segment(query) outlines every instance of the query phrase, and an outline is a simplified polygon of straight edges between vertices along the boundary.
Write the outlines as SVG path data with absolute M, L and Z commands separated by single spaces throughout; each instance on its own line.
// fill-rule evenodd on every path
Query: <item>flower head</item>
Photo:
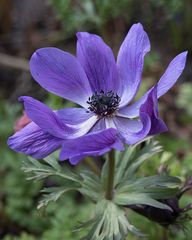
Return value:
M 144 56 L 150 51 L 150 43 L 148 37 L 141 24 L 134 24 L 131 28 L 120 48 L 116 62 L 111 49 L 107 46 L 99 36 L 83 32 L 77 34 L 77 56 L 75 57 L 68 53 L 55 48 L 43 48 L 36 51 L 32 56 L 30 62 L 30 68 L 33 78 L 45 89 L 59 96 L 76 103 L 82 108 L 69 108 L 53 111 L 42 103 L 30 97 L 20 97 L 20 101 L 24 102 L 25 111 L 32 122 L 20 131 L 9 138 L 8 143 L 13 150 L 27 154 L 37 158 L 41 158 L 46 156 L 57 149 L 61 147 L 60 160 L 69 159 L 71 163 L 75 164 L 84 157 L 90 155 L 100 155 L 108 151 L 112 148 L 119 150 L 123 150 L 123 143 L 130 144 L 134 144 L 149 135 L 161 133 L 167 130 L 165 123 L 158 117 L 158 103 L 157 99 L 167 92 L 175 83 L 183 71 L 185 64 L 187 52 L 181 53 L 172 60 L 167 69 L 157 84 L 148 91 L 137 101 L 130 105 L 136 94 L 140 86 L 144 61 Z

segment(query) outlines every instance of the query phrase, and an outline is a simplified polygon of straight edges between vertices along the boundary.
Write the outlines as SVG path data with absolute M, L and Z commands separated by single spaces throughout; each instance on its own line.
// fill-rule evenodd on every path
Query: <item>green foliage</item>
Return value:
M 1 134 L 0 165 L 1 182 L 0 193 L 0 232 L 4 231 L 5 236 L 0 236 L 0 239 L 5 240 L 37 240 L 41 239 L 46 240 L 77 239 L 81 234 L 74 233 L 73 230 L 74 225 L 81 219 L 86 219 L 88 218 L 92 208 L 89 203 L 85 203 L 84 201 L 77 201 L 75 199 L 80 197 L 78 196 L 67 194 L 64 199 L 58 199 L 56 205 L 54 202 L 47 207 L 46 211 L 42 208 L 38 212 L 37 207 L 39 201 L 47 201 L 46 198 L 50 197 L 51 192 L 45 193 L 46 197 L 40 197 L 39 192 L 47 183 L 42 180 L 33 182 L 31 181 L 26 181 L 26 174 L 21 169 L 23 161 L 25 164 L 33 164 L 25 156 L 13 152 L 7 147 L 6 142 L 7 138 L 13 133 L 14 122 L 18 115 L 21 114 L 21 109 L 20 105 L 12 105 L 4 102 L 0 102 L 0 130 Z M 47 169 L 52 164 L 56 169 L 57 165 L 57 162 L 51 163 L 50 158 L 46 159 Z M 63 179 L 60 183 L 64 180 L 67 184 L 67 179 L 61 178 Z M 13 235 L 15 230 L 18 236 Z M 70 173 L 70 179 L 74 176 Z M 54 182 L 57 182 L 57 179 L 53 179 Z M 33 162 L 34 168 L 36 162 Z
M 22 228 L 21 232 L 29 231 L 31 234 L 24 233 L 17 237 L 9 235 L 5 236 L 2 240 L 38 240 L 39 238 L 44 240 L 79 239 L 86 235 L 87 230 L 83 227 L 82 231 L 72 232 L 73 228 L 80 220 L 85 221 L 90 217 L 90 213 L 93 213 L 93 205 L 89 202 L 79 201 L 77 195 L 68 193 L 63 196 L 65 190 L 65 186 L 69 184 L 69 180 L 65 177 L 76 180 L 76 175 L 72 169 L 65 165 L 62 169 L 65 173 L 63 176 L 60 171 L 61 166 L 51 158 L 47 158 L 45 162 L 28 159 L 20 154 L 16 154 L 8 150 L 4 141 L 1 150 L 1 165 L 0 170 L 3 177 L 2 181 L 1 192 L 5 196 L 6 202 L 1 202 L 5 214 L 9 217 L 10 226 L 16 224 Z M 189 147 L 185 142 L 178 142 L 162 136 L 162 142 L 168 152 L 161 154 L 161 148 L 156 141 L 152 141 L 148 140 L 147 144 L 142 144 L 142 148 L 138 145 L 127 149 L 125 155 L 121 153 L 117 155 L 117 167 L 120 161 L 126 161 L 122 164 L 123 168 L 118 170 L 118 177 L 116 180 L 116 185 L 121 187 L 120 183 L 122 176 L 135 175 L 136 179 L 142 174 L 145 175 L 153 174 L 155 175 L 160 162 L 163 164 L 169 164 L 172 175 L 188 174 L 191 168 L 191 156 L 189 151 L 183 160 L 183 164 L 177 160 L 176 152 L 180 147 L 188 151 Z M 91 173 L 88 174 L 81 168 L 81 175 L 77 177 L 79 181 L 79 177 L 85 186 L 79 191 L 95 201 L 97 201 L 101 195 L 104 196 L 104 190 L 99 183 L 98 178 L 95 174 Z M 39 191 L 45 184 L 41 181 L 33 182 L 24 180 L 26 177 L 21 170 L 21 161 L 24 161 L 25 165 L 32 167 L 41 166 L 36 177 L 44 178 L 50 174 L 54 170 L 59 176 L 50 181 L 57 184 L 55 190 L 52 185 L 48 190 L 47 185 L 42 197 L 39 196 Z M 144 232 L 149 233 L 149 239 L 153 240 L 156 236 L 157 231 L 161 234 L 161 228 L 154 225 L 151 229 L 151 223 L 143 218 L 129 211 L 128 217 L 134 224 Z M 3 123 L 7 122 L 7 130 L 4 124 L 3 135 L 3 139 L 5 139 L 11 134 L 11 130 L 15 116 L 20 109 L 14 107 L 4 105 L 0 116 Z M 50 202 L 46 209 L 46 212 L 42 207 L 40 213 L 36 209 L 38 205 L 37 201 L 43 201 L 42 206 Z M 175 236 L 173 231 L 170 235 L 170 239 L 185 239 L 180 231 Z M 136 185 L 129 181 L 129 187 L 136 192 L 140 186 L 136 180 Z M 102 173 L 104 182 L 105 171 L 107 171 L 107 163 Z M 183 204 L 188 204 L 191 200 L 190 195 Z M 129 174 L 124 174 L 123 169 L 129 170 Z M 46 171 L 42 171 L 42 164 L 46 166 Z M 137 239 L 131 234 L 128 239 Z M 155 188 L 162 190 L 160 187 L 155 185 Z M 63 184 L 61 188 L 57 185 Z M 168 186 L 174 190 L 173 186 Z M 82 191 L 87 188 L 86 192 Z M 132 230 L 135 228 L 132 225 Z M 151 160 L 146 162 L 149 158 Z M 171 156 L 169 151 L 172 152 Z M 142 156 L 140 153 L 142 150 Z M 145 190 L 149 190 L 147 187 Z
M 34 240 L 36 239 L 32 236 L 28 234 L 24 233 L 22 233 L 21 236 L 17 237 L 9 236 L 6 237 L 2 240 Z
M 182 1 L 178 0 L 168 0 L 170 1 L 164 0 L 155 1 L 157 0 L 151 0 L 151 3 L 156 6 L 161 7 L 166 7 L 166 10 L 169 18 L 172 18 L 177 14 L 181 12 L 182 9 L 183 11 L 184 3 L 183 5 Z
M 104 194 L 104 190 L 102 185 L 101 182 L 100 178 L 95 174 L 94 173 L 87 170 L 82 170 L 80 176 L 81 174 L 82 179 L 81 184 L 81 188 L 79 190 L 82 194 L 88 197 L 93 201 L 96 202 L 103 198 Z
M 78 223 L 80 220 L 85 221 L 90 215 L 93 211 L 93 205 L 89 202 L 82 201 L 78 200 L 78 195 L 76 195 L 68 193 L 64 197 L 60 198 L 57 202 L 50 203 L 46 209 L 46 213 L 50 219 L 51 221 L 50 227 L 43 233 L 42 232 L 41 240 L 56 240 L 67 239 L 71 240 L 75 239 L 80 240 L 86 232 L 86 230 L 82 230 L 81 232 L 77 232 L 75 231 L 75 227 Z
M 55 187 L 45 188 L 40 192 L 45 193 L 43 196 L 43 197 L 39 202 L 38 207 L 37 205 L 37 209 L 39 209 L 43 207 L 46 207 L 49 203 L 50 202 L 55 202 L 65 193 L 72 190 L 76 190 L 75 189 L 74 187 L 69 187 L 69 186 L 67 187 Z
M 90 199 L 97 201 L 104 195 L 105 190 L 102 186 L 106 181 L 107 162 L 103 170 L 101 183 L 96 175 L 82 170 L 80 177 L 83 184 L 79 186 L 77 182 L 71 185 L 71 180 L 77 179 L 71 167 L 68 172 L 62 173 L 56 168 L 56 161 L 48 162 L 29 160 L 23 155 L 13 153 L 6 145 L 6 140 L 13 132 L 14 120 L 22 113 L 20 104 L 12 105 L 5 101 L 0 103 L 0 172 L 1 178 L 0 201 L 0 224 L 6 223 L 0 226 L 0 231 L 8 226 L 7 231 L 0 238 L 4 240 L 58 240 L 65 239 L 70 240 L 75 239 L 80 240 L 88 232 L 84 227 L 81 231 L 73 232 L 73 228 L 80 220 L 85 221 L 93 214 L 94 205 L 82 199 L 81 195 L 69 191 L 63 196 L 66 191 L 79 187 L 79 191 Z M 106 35 L 111 27 L 115 37 L 118 32 L 118 38 L 128 30 L 131 22 L 142 22 L 153 34 L 157 29 L 163 29 L 161 35 L 171 40 L 171 46 L 178 54 L 178 49 L 188 49 L 192 48 L 191 33 L 191 1 L 169 0 L 154 0 L 146 1 L 147 5 L 139 0 L 84 0 L 80 1 L 62 0 L 48 0 L 54 7 L 55 11 L 63 26 L 63 31 L 59 34 L 69 39 L 76 31 L 91 31 L 98 32 L 108 39 L 112 36 Z M 166 134 L 159 137 L 161 144 L 167 152 L 160 154 L 161 148 L 154 140 L 150 142 L 142 148 L 142 153 L 139 145 L 132 148 L 127 148 L 125 155 L 117 155 L 117 167 L 122 161 L 122 168 L 116 168 L 117 172 L 115 184 L 120 193 L 125 195 L 125 198 L 133 196 L 132 200 L 136 201 L 138 192 L 143 190 L 142 195 L 147 191 L 147 197 L 152 194 L 163 194 L 174 193 L 176 189 L 173 185 L 169 185 L 169 191 L 165 188 L 154 183 L 151 187 L 147 185 L 145 189 L 141 187 L 146 178 L 143 176 L 156 175 L 160 164 L 168 168 L 169 173 L 174 176 L 181 176 L 182 181 L 192 173 L 192 154 L 190 144 L 187 140 L 170 137 Z M 157 225 L 134 213 L 129 211 L 128 216 L 132 223 L 144 232 L 148 233 L 148 240 L 162 239 L 162 229 Z M 182 85 L 177 100 L 177 106 L 185 110 L 179 119 L 183 124 L 191 124 L 191 83 Z M 126 216 L 122 214 L 122 208 L 110 203 L 108 207 L 104 204 L 98 208 L 106 213 L 104 218 L 100 217 L 104 226 L 106 226 L 106 219 L 113 219 L 116 213 L 125 226 L 125 230 L 132 230 L 139 234 L 135 228 L 128 223 Z M 40 168 L 37 175 L 32 177 L 42 181 L 26 181 L 26 176 L 21 170 L 21 161 L 32 168 L 46 164 L 46 170 Z M 47 103 L 55 109 L 74 106 L 65 102 L 59 98 L 49 93 Z M 151 66 L 156 62 L 160 62 L 159 48 L 158 51 L 147 57 L 146 70 L 151 70 Z M 181 240 L 187 239 L 176 227 L 170 234 L 169 240 Z M 191 222 L 183 222 L 184 227 L 188 229 L 189 240 L 191 238 Z M 182 200 L 182 206 L 192 201 L 191 195 L 187 195 Z M 113 235 L 117 228 L 109 228 L 107 233 Z M 124 178 L 128 180 L 128 186 L 120 185 Z M 139 238 L 129 234 L 128 240 L 138 239 Z M 131 183 L 128 179 L 134 176 L 136 183 Z M 179 151 L 185 152 L 182 158 L 177 155 Z M 44 188 L 42 197 L 38 192 Z M 18 236 L 13 236 L 16 227 Z M 138 179 L 142 175 L 141 186 Z M 37 211 L 38 201 L 41 209 Z M 135 192 L 129 194 L 130 189 Z M 116 199 L 120 198 L 117 192 Z M 145 91 L 147 84 L 143 85 Z M 53 176 L 57 171 L 57 177 Z M 46 180 L 47 176 L 52 180 Z M 154 204 L 160 204 L 156 200 Z M 64 165 L 66 171 L 68 166 Z M 171 50 L 166 47 L 166 51 Z M 64 174 L 65 178 L 60 176 Z
M 16 106 L 12 106 L 7 104 L 3 102 L 0 109 L 0 125 L 1 137 L 2 141 L 0 155 L 1 162 L 0 163 L 1 184 L 0 203 L 0 219 L 4 218 L 5 225 L 9 225 L 10 230 L 15 225 L 19 228 L 26 229 L 35 233 L 41 232 L 42 228 L 46 227 L 48 222 L 47 222 L 40 218 L 35 208 L 34 199 L 37 197 L 42 185 L 40 182 L 33 184 L 25 180 L 25 174 L 21 170 L 21 161 L 22 159 L 26 161 L 26 157 L 16 154 L 9 150 L 6 144 L 6 140 L 9 135 L 13 132 L 13 128 L 15 116 L 18 111 L 19 111 L 20 107 Z M 30 214 L 30 218 L 28 217 Z
M 111 201 L 106 200 L 105 197 L 107 189 L 106 178 L 110 159 L 106 159 L 105 163 L 101 172 L 101 176 L 97 176 L 94 172 L 82 168 L 74 170 L 68 167 L 58 164 L 57 159 L 57 154 L 54 154 L 40 161 L 30 158 L 28 162 L 24 162 L 23 170 L 29 175 L 28 180 L 41 180 L 55 176 L 65 180 L 62 185 L 63 186 L 55 187 L 45 188 L 43 198 L 39 203 L 38 208 L 44 207 L 48 205 L 48 203 L 57 201 L 65 192 L 72 190 L 76 190 L 97 204 L 94 216 L 91 220 L 82 225 L 81 230 L 86 226 L 90 227 L 89 233 L 84 239 L 102 240 L 112 239 L 123 240 L 128 233 L 130 231 L 139 235 L 140 233 L 136 228 L 130 225 L 125 213 L 124 207 L 129 205 L 138 204 L 142 204 L 172 211 L 169 206 L 157 200 L 165 199 L 174 197 L 178 192 L 181 182 L 178 178 L 162 175 L 138 178 L 136 174 L 141 165 L 150 158 L 161 151 L 161 146 L 159 146 L 157 141 L 153 141 L 150 139 L 142 142 L 134 146 L 128 146 L 125 152 L 116 154 L 116 159 L 115 172 L 118 176 L 115 180 L 114 191 L 113 197 Z
M 173 39 L 175 47 L 181 47 L 182 41 L 181 37 L 181 33 L 187 31 L 185 29 L 179 30 L 176 26 L 176 24 L 181 24 L 181 21 L 186 22 L 185 27 L 188 30 L 190 30 L 187 23 L 191 21 L 191 16 L 184 16 L 182 20 L 181 17 L 189 4 L 190 3 L 186 4 L 185 1 L 175 0 L 168 0 L 170 1 L 162 0 L 158 1 L 154 0 L 150 0 L 143 4 L 144 3 L 139 0 L 83 0 L 79 1 L 65 0 L 49 0 L 49 3 L 54 7 L 56 14 L 58 18 L 62 22 L 63 26 L 63 31 L 68 35 L 66 36 L 74 35 L 75 32 L 80 31 L 90 31 L 95 30 L 105 35 L 108 30 L 108 25 L 112 25 L 114 20 L 118 19 L 123 20 L 125 25 L 129 25 L 131 21 L 134 22 L 142 22 L 154 27 L 154 22 L 160 23 L 158 27 L 162 28 L 166 26 L 170 31 L 174 37 Z M 163 22 L 159 17 L 159 11 L 163 16 Z
M 162 151 L 162 147 L 159 145 L 157 141 L 150 141 L 150 139 L 146 141 L 144 141 L 145 146 L 141 149 L 140 148 L 140 143 L 137 144 L 133 146 L 127 146 L 125 151 L 123 152 L 116 152 L 116 168 L 115 184 L 117 184 L 122 181 L 126 180 L 129 178 L 131 179 L 133 176 L 138 170 L 141 165 L 147 160 L 148 160 L 154 155 Z
M 28 161 L 24 161 L 23 163 L 23 167 L 22 168 L 24 172 L 29 174 L 28 180 L 41 180 L 51 176 L 57 176 L 76 183 L 80 182 L 81 178 L 80 176 L 79 176 L 69 168 L 65 167 L 66 168 L 62 168 L 61 165 L 59 165 L 55 157 L 54 156 L 50 156 L 46 158 L 44 158 L 42 163 L 38 160 L 34 159 L 30 157 L 29 156 Z
M 135 9 L 134 10 L 135 6 L 139 6 L 141 9 L 140 2 L 141 1 L 125 0 L 120 0 L 122 1 L 114 0 L 95 0 L 97 1 L 89 0 L 85 0 L 81 1 L 78 5 L 73 4 L 72 1 L 52 0 L 52 4 L 55 6 L 61 17 L 65 17 L 65 13 L 74 13 L 79 10 L 84 9 L 79 16 L 81 18 L 83 14 L 83 13 L 88 15 L 91 19 L 91 17 L 90 13 L 92 13 L 93 22 L 97 23 L 96 19 L 96 15 L 95 18 L 93 18 L 94 14 L 94 8 L 100 21 L 99 23 L 101 23 L 105 22 L 110 19 L 123 15 L 128 20 L 129 20 L 131 16 L 127 13 L 133 14 Z M 183 8 L 183 4 L 181 1 L 177 0 L 172 0 L 168 1 L 164 0 L 159 1 L 151 0 L 149 6 L 157 8 L 162 7 L 166 7 L 166 10 L 169 17 L 172 17 L 176 15 Z M 84 18 L 85 22 L 86 18 Z
M 62 20 L 64 31 L 69 35 L 74 32 L 77 31 L 83 30 L 82 26 L 87 28 L 87 29 L 92 27 L 90 26 L 96 26 L 100 23 L 100 19 L 98 17 L 95 12 L 94 4 L 95 3 L 89 0 L 84 0 L 80 2 L 80 3 L 76 5 L 72 1 L 68 0 L 63 1 L 61 0 L 49 0 L 49 1 L 54 7 L 56 11 L 58 18 Z
M 183 108 L 190 117 L 192 117 L 192 109 L 190 104 L 192 101 L 192 84 L 190 83 L 185 83 L 181 85 L 179 91 L 179 95 L 176 102 L 178 107 Z
M 85 240 L 121 240 L 125 239 L 129 231 L 137 235 L 138 236 L 144 236 L 142 233 L 129 223 L 125 214 L 125 211 L 112 202 L 107 200 L 102 199 L 104 200 L 98 202 L 95 212 L 95 216 L 92 220 L 88 222 L 88 227 L 90 224 L 91 228 L 91 229 L 86 237 L 82 238 Z M 81 228 L 83 228 L 87 225 L 82 225 Z
M 167 205 L 163 204 L 155 200 L 162 199 L 166 199 L 175 196 L 178 191 L 179 187 L 181 183 L 179 179 L 174 177 L 166 176 L 152 176 L 148 177 L 136 179 L 133 178 L 133 179 L 126 181 L 123 182 L 117 186 L 114 200 L 117 204 L 121 205 L 144 204 L 158 208 L 171 210 L 170 209 Z

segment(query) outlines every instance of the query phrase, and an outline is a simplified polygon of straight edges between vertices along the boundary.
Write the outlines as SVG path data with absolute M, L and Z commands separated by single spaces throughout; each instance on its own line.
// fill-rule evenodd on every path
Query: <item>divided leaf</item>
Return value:
M 46 207 L 49 203 L 50 202 L 56 202 L 62 195 L 68 191 L 74 190 L 78 190 L 78 187 L 72 186 L 70 187 L 52 187 L 43 189 L 41 192 L 45 193 L 42 198 L 39 202 L 38 206 L 36 207 L 39 209 L 43 207 Z
M 170 207 L 158 201 L 157 200 L 170 198 L 175 196 L 178 192 L 181 182 L 179 178 L 168 176 L 149 176 L 151 177 L 146 177 L 137 179 L 133 179 L 123 182 L 117 186 L 114 198 L 114 202 L 119 205 L 135 205 L 140 204 L 147 205 L 163 209 L 166 209 L 171 210 Z
M 74 182 L 78 182 L 78 184 L 81 180 L 80 176 L 67 167 L 63 168 L 58 164 L 56 159 L 51 157 L 46 158 L 41 161 L 29 157 L 28 160 L 30 161 L 27 161 L 23 162 L 23 166 L 22 168 L 24 172 L 29 174 L 28 180 L 41 180 L 51 176 L 58 176 L 68 180 L 70 180 Z
M 132 146 L 126 146 L 125 151 L 121 152 L 116 152 L 115 155 L 116 164 L 115 173 L 115 177 L 114 184 L 115 186 L 119 183 L 127 180 L 133 178 L 135 173 L 137 172 L 139 168 L 145 161 L 149 159 L 154 155 L 162 151 L 162 147 L 159 145 L 158 141 L 155 141 L 150 138 L 148 138 L 139 143 Z M 106 175 L 108 161 L 107 160 L 104 167 L 102 170 L 102 180 L 103 182 Z M 141 144 L 145 144 L 144 145 L 141 149 Z
M 126 237 L 129 231 L 137 235 L 137 236 L 144 237 L 145 235 L 143 234 L 137 229 L 129 223 L 126 215 L 124 209 L 118 206 L 111 201 L 109 201 L 104 199 L 98 203 L 96 207 L 95 217 L 89 222 L 91 228 L 87 236 L 82 239 L 85 240 L 124 240 Z
M 93 200 L 95 202 L 99 201 L 99 198 L 100 200 L 103 194 L 104 196 L 104 191 L 99 177 L 92 172 L 89 171 L 89 170 L 85 170 L 80 172 L 82 173 L 80 174 L 82 178 L 81 184 L 81 188 L 79 190 L 82 194 L 87 196 Z

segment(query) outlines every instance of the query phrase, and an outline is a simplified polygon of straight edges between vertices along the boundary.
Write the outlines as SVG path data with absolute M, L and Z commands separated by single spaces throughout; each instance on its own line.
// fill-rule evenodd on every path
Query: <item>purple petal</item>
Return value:
M 65 108 L 63 109 L 57 110 L 55 113 L 61 120 L 67 124 L 74 125 L 82 123 L 86 121 L 94 115 L 92 112 L 88 112 L 86 109 L 82 108 Z
M 143 126 L 142 122 L 139 120 L 134 120 L 122 117 L 116 117 L 113 119 L 115 126 L 119 129 L 117 130 L 124 131 L 124 129 L 128 129 L 126 130 L 134 133 L 137 132 L 141 130 Z
M 91 112 L 87 112 L 87 110 L 83 108 L 65 108 L 67 109 L 63 109 L 55 111 L 55 113 L 62 122 L 63 122 L 73 129 L 75 129 L 75 133 L 74 131 L 71 136 L 68 137 L 68 139 L 73 139 L 82 136 L 90 131 L 91 131 L 91 129 L 95 127 L 95 126 L 99 120 L 97 116 Z
M 75 127 L 75 133 L 71 134 L 68 138 L 69 139 L 73 139 L 84 135 L 88 133 L 95 125 L 98 121 L 98 117 L 95 115 L 94 115 L 87 120 L 78 124 L 74 125 L 70 125 L 70 127 Z
M 32 56 L 30 62 L 30 67 L 31 73 L 34 78 L 42 87 L 51 92 L 66 99 L 70 100 L 76 103 L 85 107 L 87 106 L 87 102 L 88 98 L 92 95 L 92 93 L 89 82 L 85 73 L 83 69 L 75 57 L 68 53 L 63 51 L 56 48 L 43 48 L 36 51 Z
M 185 66 L 187 52 L 184 52 L 178 55 L 172 60 L 167 69 L 157 84 L 157 98 L 158 98 L 165 94 L 176 82 L 180 76 Z M 149 94 L 152 90 L 155 87 L 153 87 L 146 93 L 137 101 L 130 106 L 120 109 L 118 115 L 120 116 L 129 117 L 131 118 L 136 117 L 139 115 L 139 111 L 140 107 L 146 100 Z
M 88 134 L 84 136 L 77 138 L 73 140 L 68 140 L 63 144 L 62 149 L 60 155 L 60 160 L 63 160 L 70 159 L 71 163 L 75 164 L 79 161 L 86 156 L 95 156 L 102 155 L 109 151 L 113 148 L 117 150 L 122 151 L 123 150 L 123 146 L 119 138 L 115 129 L 107 129 L 102 131 Z
M 138 24 L 134 24 L 129 31 L 124 41 L 121 46 L 118 54 L 117 63 L 118 68 L 123 88 L 123 93 L 121 97 L 121 106 L 124 106 L 132 100 L 136 94 L 138 90 L 139 86 L 141 82 L 142 72 L 144 61 L 144 57 L 150 50 L 150 43 L 148 37 L 141 24 L 139 22 Z
M 148 135 L 152 135 L 157 134 L 164 132 L 168 130 L 167 127 L 163 121 L 163 120 L 158 117 L 158 108 L 157 91 L 157 86 L 155 86 L 153 90 L 149 93 L 147 100 L 144 105 L 141 106 L 143 112 L 147 113 L 150 118 L 151 122 L 151 128 L 148 134 Z
M 20 101 L 24 103 L 24 105 L 26 113 L 31 120 L 35 123 L 45 132 L 47 132 L 52 135 L 59 138 L 67 138 L 71 135 L 76 131 L 75 129 L 70 127 L 63 123 L 53 111 L 47 106 L 39 101 L 34 99 L 31 97 L 24 96 L 19 98 Z
M 72 165 L 76 165 L 77 164 L 83 159 L 86 157 L 86 154 L 81 154 L 74 157 L 71 157 L 69 160 Z
M 127 119 L 125 118 L 118 117 L 114 118 L 114 122 L 116 126 L 116 127 L 120 134 L 124 142 L 128 144 L 134 144 L 140 141 L 145 138 L 148 134 L 150 130 L 151 126 L 151 122 L 149 117 L 148 114 L 145 113 L 141 111 L 140 114 L 140 121 Z
M 112 51 L 103 41 L 100 37 L 96 35 L 84 32 L 80 32 L 76 34 L 78 39 L 77 46 L 77 57 L 82 65 L 86 73 L 90 83 L 93 92 L 98 91 L 108 91 L 112 90 L 117 92 L 120 87 L 120 83 L 118 79 L 116 65 L 114 56 Z
M 124 140 L 127 144 L 134 144 L 140 141 L 144 138 L 149 135 L 152 135 L 160 133 L 167 131 L 167 128 L 163 120 L 158 117 L 158 112 L 157 91 L 157 86 L 155 86 L 148 96 L 146 101 L 145 102 L 140 108 L 140 121 L 136 120 L 127 119 L 122 117 L 115 117 L 114 122 L 120 134 Z
M 23 129 L 16 133 L 8 139 L 8 146 L 14 151 L 26 154 L 38 159 L 44 158 L 59 148 L 62 144 L 63 140 L 55 137 L 51 135 L 48 133 L 43 132 L 34 122 L 30 123 L 25 127 Z
M 182 73 L 185 66 L 187 54 L 187 51 L 176 56 L 171 62 L 163 75 L 160 79 L 157 85 L 157 96 L 158 98 L 165 94 L 176 82 Z
M 96 132 L 106 129 L 105 119 L 104 118 L 100 118 L 102 119 L 98 119 L 100 120 L 98 121 L 97 122 L 90 131 L 91 132 Z

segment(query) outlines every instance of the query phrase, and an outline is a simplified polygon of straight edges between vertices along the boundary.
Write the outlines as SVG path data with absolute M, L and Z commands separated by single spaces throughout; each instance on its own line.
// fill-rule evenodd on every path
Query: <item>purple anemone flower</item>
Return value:
M 140 86 L 144 61 L 144 56 L 150 51 L 150 43 L 148 37 L 141 24 L 137 23 L 132 26 L 121 46 L 116 61 L 111 49 L 107 46 L 99 36 L 83 32 L 77 33 L 77 57 L 56 48 L 43 48 L 36 51 L 32 56 L 30 62 L 30 68 L 33 78 L 44 88 L 50 92 L 73 102 L 81 106 L 81 108 L 67 108 L 53 111 L 48 107 L 42 103 L 30 97 L 24 96 L 18 99 L 24 103 L 25 111 L 32 122 L 8 139 L 8 146 L 17 152 L 21 152 L 36 158 L 41 158 L 45 157 L 61 147 L 60 160 L 69 159 L 72 164 L 75 164 L 88 155 L 97 156 L 105 153 L 113 148 L 117 150 L 123 150 L 123 144 L 134 144 L 141 140 L 147 136 L 157 134 L 166 131 L 167 127 L 158 114 L 158 98 L 167 92 L 175 83 L 181 74 L 185 66 L 187 51 L 176 56 L 171 62 L 157 84 L 146 92 L 140 99 L 131 104 Z

